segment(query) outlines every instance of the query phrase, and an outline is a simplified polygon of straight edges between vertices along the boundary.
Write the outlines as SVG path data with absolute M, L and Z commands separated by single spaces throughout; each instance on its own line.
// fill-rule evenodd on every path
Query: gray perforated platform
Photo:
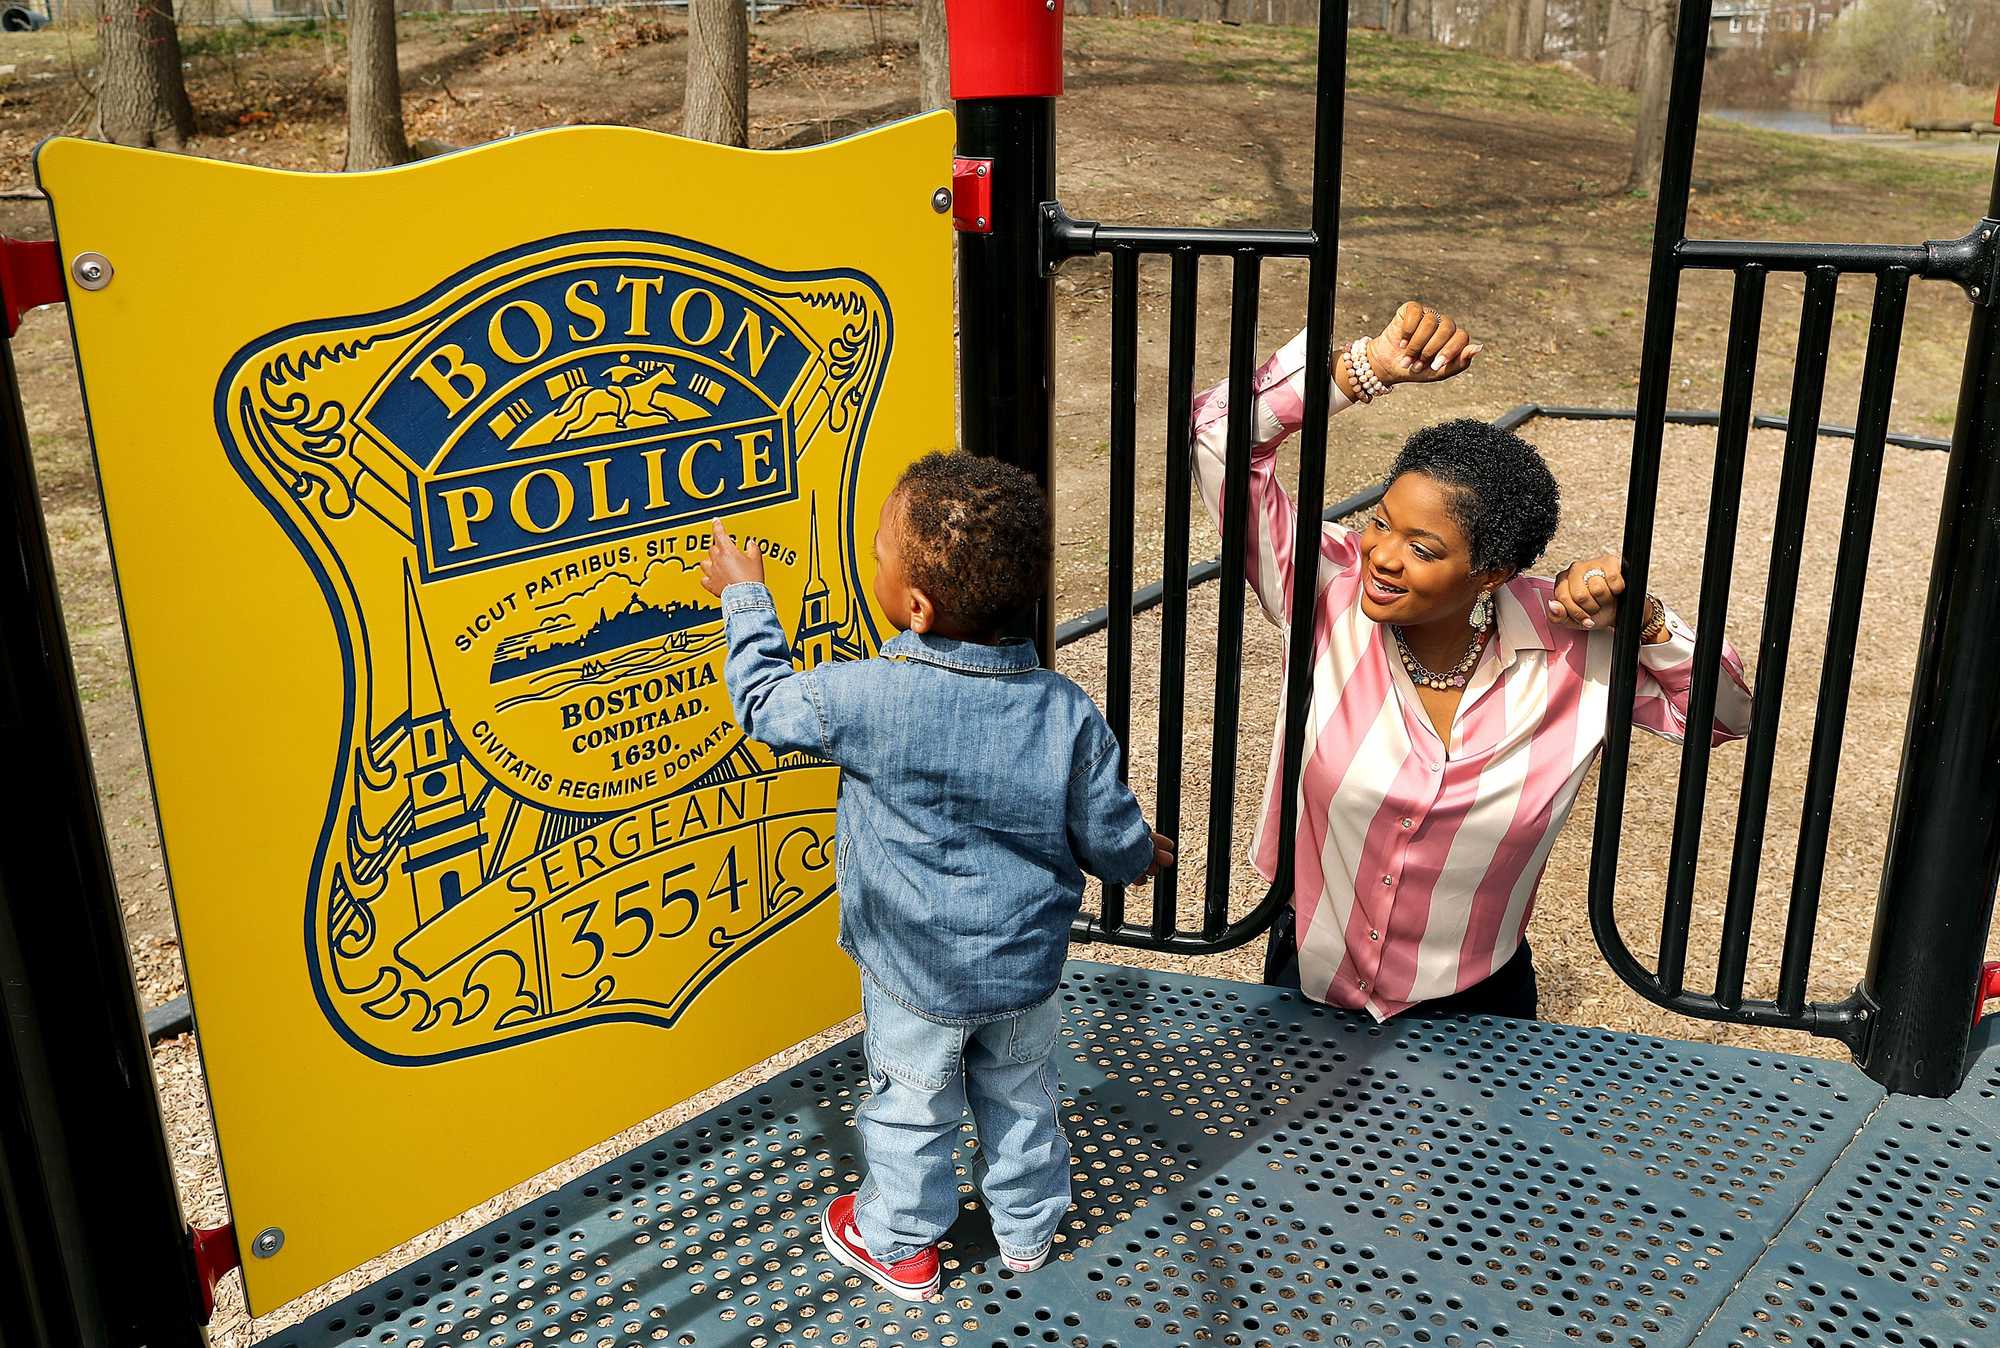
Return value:
M 1951 1103 L 1968 1114 L 1982 1121 L 1989 1131 L 2000 1131 L 2000 1013 L 1984 1019 L 1974 1030 L 1969 1047 L 1971 1062 L 1960 1090 L 1953 1095 Z
M 817 1209 L 859 1178 L 850 1112 L 866 1086 L 859 1042 L 846 1043 L 273 1338 L 283 1348 L 376 1344 L 589 1345 L 1074 1345 L 1297 1343 L 1507 1348 L 1532 1344 L 1686 1345 L 1724 1303 L 1882 1100 L 1879 1089 L 1845 1065 L 1508 1020 L 1398 1020 L 1382 1028 L 1264 987 L 1074 963 L 1065 984 L 1067 1120 L 1076 1162 L 1075 1207 L 1048 1268 L 1020 1277 L 1001 1268 L 974 1194 L 948 1240 L 943 1296 L 918 1306 L 883 1297 L 819 1251 Z M 1991 1265 L 1968 1249 L 1956 1272 L 1991 1303 Z
M 2000 1343 L 2000 1151 L 1994 1143 L 1994 1122 L 2000 1115 L 2000 1054 L 1989 1026 L 1973 1039 L 1974 1059 L 1962 1089 L 1949 1101 L 1893 1097 L 1873 1116 L 1697 1342 L 1700 1348 L 1845 1348 L 1849 1345 L 1890 1345 L 1894 1348 L 1996 1348 Z

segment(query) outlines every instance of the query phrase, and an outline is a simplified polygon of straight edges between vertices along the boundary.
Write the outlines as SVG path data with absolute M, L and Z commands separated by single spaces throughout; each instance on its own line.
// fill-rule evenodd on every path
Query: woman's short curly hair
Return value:
M 902 504 L 902 558 L 909 583 L 925 592 L 955 624 L 982 635 L 998 631 L 1008 619 L 1027 610 L 1041 594 L 1048 567 L 1051 530 L 1050 511 L 1039 485 L 1029 473 L 1012 465 L 966 453 L 932 452 L 909 466 L 893 492 Z
M 1450 513 L 1469 539 L 1472 571 L 1522 572 L 1543 554 L 1555 532 L 1560 514 L 1560 489 L 1536 447 L 1515 435 L 1475 419 L 1456 419 L 1421 429 L 1408 439 L 1385 478 L 1385 484 L 1414 471 L 1446 484 Z

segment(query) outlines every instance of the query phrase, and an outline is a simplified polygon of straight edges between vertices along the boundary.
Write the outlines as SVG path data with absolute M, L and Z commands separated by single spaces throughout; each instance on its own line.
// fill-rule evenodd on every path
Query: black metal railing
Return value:
M 1627 588 L 1644 593 L 1650 551 L 1681 272 L 1726 269 L 1734 280 L 1700 596 L 1700 618 L 1656 963 L 1648 969 L 1629 948 L 1613 914 L 1637 671 L 1639 606 L 1629 606 L 1619 620 L 1589 888 L 1594 934 L 1615 972 L 1650 999 L 1696 1017 L 1807 1030 L 1847 1042 L 1877 1076 L 1900 1089 L 1938 1093 L 1956 1083 L 2000 857 L 1989 842 L 2000 797 L 2000 770 L 1949 750 L 1943 722 L 1984 743 L 2000 693 L 1994 673 L 1967 668 L 1946 702 L 1938 669 L 1971 662 L 1955 645 L 1990 639 L 1995 627 L 1966 623 L 1971 613 L 2000 617 L 1989 592 L 2000 575 L 2000 541 L 1987 539 L 2000 498 L 1980 467 L 2000 450 L 2000 390 L 1986 369 L 1996 358 L 1996 220 L 1989 218 L 1962 239 L 1906 246 L 1746 242 L 1686 238 L 1687 207 L 1709 4 L 1700 0 L 1682 6 L 1657 216 L 1624 540 Z M 1841 1002 L 1811 1003 L 1806 996 L 1823 874 L 1906 299 L 1912 278 L 1956 282 L 1974 303 L 1972 333 L 1920 665 L 1868 981 Z M 1820 422 L 1837 287 L 1843 275 L 1876 278 L 1811 747 L 1775 1000 L 1744 995 L 1815 455 Z M 1737 821 L 1713 984 L 1697 991 L 1687 957 L 1720 666 L 1749 430 L 1756 424 L 1783 426 L 1785 439 Z M 1768 275 L 1798 273 L 1804 282 L 1789 413 L 1784 419 L 1751 416 Z M 1906 1016 L 1909 999 L 1883 983 L 1882 951 L 1937 939 L 1955 929 L 1956 950 L 1936 950 L 1921 978 L 1950 988 L 1909 1032 L 1923 1045 L 1887 1060 L 1879 1054 L 1880 1020 L 1892 1002 Z M 1956 859 L 1956 876 L 1933 855 L 1914 866 L 1926 879 L 1912 889 L 1910 838 L 1920 834 Z M 1963 830 L 1954 842 L 1937 824 L 1949 814 Z M 1989 216 L 2000 215 L 2000 169 Z
M 1652 1000 L 1697 1017 L 1808 1030 L 1848 1042 L 1871 1072 L 1898 1089 L 1938 1092 L 1956 1079 L 2000 858 L 2000 756 L 1975 751 L 2000 737 L 2000 682 L 1982 648 L 2000 618 L 2000 315 L 1999 172 L 1989 218 L 1963 238 L 1912 245 L 1741 242 L 1687 238 L 1687 210 L 1709 3 L 1692 0 L 1681 11 L 1659 196 L 1638 405 L 1630 412 L 1522 408 L 1503 416 L 1633 416 L 1635 429 L 1625 540 L 1627 587 L 1645 590 L 1664 429 L 1670 421 L 1715 425 L 1717 439 L 1689 714 L 1654 968 L 1634 956 L 1613 915 L 1637 673 L 1639 606 L 1628 606 L 1618 624 L 1588 899 L 1594 933 L 1613 970 Z M 1116 887 L 1075 927 L 1075 938 L 1185 953 L 1226 950 L 1270 929 L 1267 973 L 1290 941 L 1289 923 L 1275 921 L 1290 898 L 1324 488 L 1330 307 L 1336 252 L 1345 23 L 1338 6 L 1325 5 L 1320 30 L 1312 218 L 1308 230 L 1112 226 L 1070 218 L 1055 198 L 1052 98 L 960 102 L 961 153 L 1013 155 L 995 183 L 995 237 L 966 236 L 960 255 L 963 404 L 966 448 L 1026 463 L 1047 479 L 1053 443 L 1051 274 L 1070 257 L 1111 257 L 1110 602 L 1058 629 L 1045 604 L 1035 632 L 1046 649 L 1091 631 L 1107 636 L 1106 713 L 1130 746 L 1134 613 L 1162 608 L 1155 812 L 1161 830 L 1181 834 L 1188 588 L 1211 578 L 1219 585 L 1206 861 L 1198 922 L 1181 926 L 1179 874 L 1161 875 L 1148 914 L 1133 915 Z M 1919 670 L 1868 976 L 1854 994 L 1832 1004 L 1807 1001 L 1813 942 L 1885 445 L 1941 447 L 1886 427 L 1910 280 L 1953 281 L 1976 303 Z M 1227 423 L 1220 557 L 1189 567 L 1190 427 L 1199 262 L 1227 257 L 1232 267 L 1228 376 L 1238 390 L 1248 385 L 1257 352 L 1258 286 L 1265 259 L 1307 260 L 1307 380 L 1283 725 L 1278 878 L 1247 913 L 1230 914 L 1252 397 L 1234 398 Z M 1772 426 L 1786 432 L 1751 719 L 1714 983 L 1693 977 L 1687 963 L 1715 708 L 1749 431 Z M 1821 435 L 1852 439 L 1847 494 L 1775 999 L 1748 997 L 1746 984 L 1809 497 Z M 1146 258 L 1170 259 L 1162 578 L 1134 590 L 1138 288 Z M 1682 272 L 1727 270 L 1735 282 L 1721 406 L 1713 413 L 1670 412 L 1665 403 Z M 1875 298 L 1856 426 L 1822 423 L 1835 301 L 1842 276 L 1874 276 Z M 1789 408 L 1781 418 L 1751 412 L 1767 278 L 1795 273 L 1805 282 Z M 1942 940 L 1954 953 L 1942 966 L 1925 955 Z M 1365 496 L 1337 505 L 1327 516 L 1366 506 Z
M 1884 949 L 1903 949 L 1894 917 L 1879 923 L 1869 983 L 1836 1003 L 1809 1003 L 1806 994 L 1884 447 L 1945 448 L 1940 442 L 1890 434 L 1887 423 L 1910 280 L 1955 281 L 1977 304 L 1955 462 L 1994 438 L 1988 383 L 1975 373 L 1989 346 L 2000 259 L 1990 219 L 1964 238 L 1913 245 L 1778 243 L 1688 239 L 1686 221 L 1708 5 L 1683 7 L 1661 183 L 1639 405 L 1631 413 L 1581 408 L 1519 408 L 1507 416 L 1633 416 L 1636 426 L 1626 537 L 1628 584 L 1644 589 L 1665 424 L 1711 424 L 1718 430 L 1688 722 L 1699 729 L 1713 722 L 1749 431 L 1774 427 L 1786 432 L 1751 715 L 1714 982 L 1703 991 L 1691 986 L 1688 955 L 1712 740 L 1698 730 L 1684 742 L 1656 965 L 1649 969 L 1632 954 L 1613 916 L 1637 663 L 1637 608 L 1620 621 L 1592 864 L 1590 911 L 1595 934 L 1614 971 L 1653 1000 L 1698 1017 L 1802 1029 L 1844 1040 L 1866 1058 L 1885 995 L 1876 966 Z M 1148 913 L 1132 918 L 1123 891 L 1107 887 L 1100 910 L 1078 920 L 1076 938 L 1187 953 L 1230 949 L 1271 928 L 1290 898 L 1320 522 L 1367 506 L 1368 493 L 1323 511 L 1329 308 L 1337 226 L 1344 25 L 1331 5 L 1321 26 L 1312 221 L 1309 230 L 1108 226 L 1071 218 L 1054 199 L 1052 155 L 1039 196 L 1039 276 L 1073 256 L 1111 257 L 1110 596 L 1105 607 L 1057 627 L 1045 616 L 1040 632 L 1055 645 L 1101 630 L 1107 637 L 1106 713 L 1122 742 L 1131 742 L 1133 614 L 1163 608 L 1154 808 L 1162 831 L 1181 833 L 1188 588 L 1213 578 L 1219 585 L 1206 859 L 1198 924 L 1181 927 L 1179 874 L 1161 875 Z M 1284 704 L 1279 877 L 1248 913 L 1230 916 L 1243 625 L 1244 547 L 1254 398 L 1234 399 L 1227 424 L 1220 557 L 1189 567 L 1190 418 L 1199 260 L 1228 257 L 1232 270 L 1228 372 L 1233 388 L 1246 387 L 1257 355 L 1258 282 L 1268 257 L 1308 261 L 1308 385 L 1298 487 L 1297 563 Z M 1811 482 L 1821 435 L 1852 440 L 1846 500 L 1775 999 L 1745 996 Z M 1138 289 L 1143 258 L 1171 259 L 1163 578 L 1134 589 Z M 1682 271 L 1727 270 L 1735 279 L 1721 403 L 1714 413 L 1668 411 L 1665 400 Z M 1859 274 L 1877 280 L 1856 426 L 1821 422 L 1838 282 Z M 1751 412 L 1768 276 L 1795 272 L 1805 281 L 1789 409 L 1782 417 Z M 1949 506 L 1926 631 L 1949 622 L 1947 592 L 1976 590 L 1976 569 L 1947 565 Z M 1987 874 L 1985 898 L 1946 905 L 1956 921 L 1984 933 L 1993 884 Z M 1971 978 L 1953 976 L 1949 1008 L 1970 998 Z M 1277 923 L 1267 969 L 1291 936 Z M 1913 704 L 1913 736 L 1934 717 Z M 1904 889 L 1892 864 L 1883 899 Z M 978 260 L 962 261 L 962 285 L 976 268 L 994 280 Z M 1975 857 L 1967 875 L 2000 867 Z M 1968 497 L 1960 515 L 1982 519 Z

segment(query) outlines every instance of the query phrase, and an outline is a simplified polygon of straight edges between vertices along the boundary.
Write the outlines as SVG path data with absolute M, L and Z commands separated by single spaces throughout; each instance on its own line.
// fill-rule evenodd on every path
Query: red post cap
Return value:
M 1978 1000 L 1975 1007 L 1974 1021 L 1975 1025 L 1984 1017 L 1986 1001 L 2000 997 L 2000 962 L 1988 962 L 1983 965 L 1979 986 Z
M 1062 34 L 1064 0 L 946 0 L 951 96 L 956 100 L 1020 97 L 1056 97 L 1063 93 Z

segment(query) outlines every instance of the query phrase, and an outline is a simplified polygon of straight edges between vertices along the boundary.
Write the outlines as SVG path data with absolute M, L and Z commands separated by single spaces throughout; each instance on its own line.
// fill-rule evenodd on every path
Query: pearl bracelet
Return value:
M 1354 396 L 1356 401 L 1363 403 L 1372 402 L 1372 396 L 1369 392 L 1367 384 L 1356 365 L 1352 349 L 1343 349 L 1338 357 L 1348 372 L 1355 391 Z
M 1356 339 L 1345 353 L 1350 372 L 1365 402 L 1387 393 L 1389 389 L 1375 374 L 1367 357 L 1369 340 L 1365 337 Z

